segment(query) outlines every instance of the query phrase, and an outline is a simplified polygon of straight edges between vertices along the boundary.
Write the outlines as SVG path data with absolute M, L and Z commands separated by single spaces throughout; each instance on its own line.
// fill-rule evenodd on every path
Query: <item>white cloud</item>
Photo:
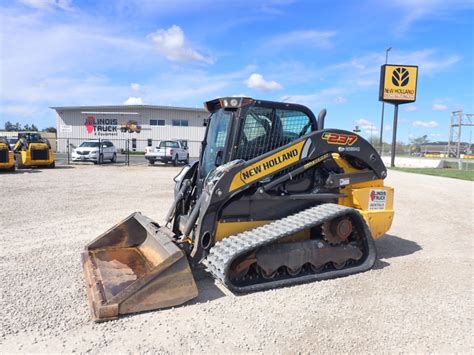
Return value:
M 389 59 L 389 63 L 403 63 L 419 65 L 419 75 L 431 75 L 439 73 L 439 71 L 450 67 L 459 62 L 462 58 L 458 55 L 454 54 L 448 55 L 440 55 L 438 51 L 434 49 L 424 49 L 410 52 L 398 51 L 390 54 Z M 376 53 L 370 53 L 363 56 L 359 56 L 350 60 L 332 65 L 325 69 L 339 72 L 359 86 L 369 86 L 377 83 L 370 82 L 366 82 L 368 77 L 374 77 L 378 78 L 380 71 L 380 64 L 384 62 L 385 58 L 384 54 Z
M 333 46 L 331 40 L 335 35 L 337 33 L 330 31 L 304 30 L 294 31 L 278 35 L 274 37 L 268 41 L 267 46 L 274 48 L 276 47 L 283 48 L 290 46 L 322 48 L 329 48 Z
M 201 62 L 209 64 L 213 64 L 214 60 L 208 57 L 205 57 L 192 48 L 186 43 L 186 39 L 183 31 L 178 25 L 174 25 L 167 29 L 160 29 L 153 33 L 149 34 L 149 36 L 154 43 L 159 52 L 160 52 L 170 61 L 191 61 Z
M 88 22 L 87 25 L 79 19 L 62 23 L 52 22 L 39 13 L 9 12 L 0 10 L 0 23 L 2 23 L 2 47 L 9 49 L 2 52 L 0 70 L 0 88 L 2 105 L 8 104 L 28 106 L 32 104 L 51 105 L 115 103 L 110 98 L 125 97 L 129 91 L 129 87 L 118 85 L 112 85 L 109 79 L 100 73 L 141 65 L 146 66 L 156 65 L 156 56 L 152 56 L 153 46 L 144 38 L 136 38 L 123 36 L 118 29 L 108 25 L 104 26 Z
M 339 104 L 345 103 L 347 102 L 347 98 L 343 96 L 338 96 L 333 99 L 333 101 L 334 103 Z
M 439 126 L 437 122 L 435 121 L 423 121 L 417 120 L 412 123 L 412 126 L 416 127 L 431 128 L 436 128 Z
M 435 103 L 434 105 L 433 103 L 432 109 L 436 111 L 443 111 L 448 109 L 448 106 L 447 105 Z
M 379 132 L 376 126 L 370 121 L 366 119 L 363 118 L 361 119 L 356 120 L 356 125 L 363 131 L 368 134 L 376 134 Z
M 392 131 L 392 129 L 391 125 L 385 125 L 384 127 L 384 131 Z
M 245 82 L 245 83 L 249 88 L 256 89 L 264 91 L 278 90 L 283 88 L 282 85 L 275 81 L 271 81 L 265 80 L 261 74 L 253 73 Z
M 141 85 L 137 83 L 133 83 L 130 85 L 133 92 L 137 92 L 137 93 L 141 91 Z
M 413 105 L 406 105 L 404 108 L 405 111 L 408 112 L 413 112 L 417 111 L 417 107 Z
M 143 105 L 144 103 L 142 99 L 143 98 L 137 97 L 129 97 L 124 103 L 124 105 Z
M 406 34 L 414 23 L 425 18 L 436 19 L 440 17 L 444 17 L 454 11 L 472 9 L 472 1 L 467 0 L 454 0 L 450 1 L 436 0 L 396 0 L 384 3 L 386 6 L 399 8 L 395 11 L 399 12 L 397 19 L 396 34 L 401 35 Z
M 19 2 L 27 6 L 37 9 L 50 11 L 55 9 L 59 9 L 68 11 L 73 9 L 71 5 L 72 1 L 70 0 L 19 0 Z

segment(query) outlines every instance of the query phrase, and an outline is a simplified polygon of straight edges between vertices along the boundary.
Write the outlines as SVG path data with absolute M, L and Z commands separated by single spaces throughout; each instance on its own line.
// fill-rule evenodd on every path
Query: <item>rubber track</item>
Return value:
M 211 273 L 232 291 L 240 293 L 258 291 L 307 282 L 340 277 L 368 270 L 373 266 L 376 256 L 375 246 L 369 229 L 362 216 L 356 209 L 335 204 L 327 203 L 310 208 L 273 222 L 239 234 L 228 237 L 217 243 L 211 249 L 207 257 L 207 267 Z M 237 258 L 261 247 L 277 242 L 282 239 L 301 231 L 306 230 L 343 215 L 351 216 L 355 223 L 362 227 L 366 241 L 367 255 L 362 264 L 344 269 L 324 272 L 317 274 L 309 274 L 281 280 L 269 281 L 246 286 L 238 286 L 233 284 L 229 277 L 229 271 L 232 264 Z

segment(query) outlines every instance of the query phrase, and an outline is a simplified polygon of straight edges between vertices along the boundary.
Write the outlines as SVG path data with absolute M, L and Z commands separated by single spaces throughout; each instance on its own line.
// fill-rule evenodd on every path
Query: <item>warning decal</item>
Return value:
M 369 195 L 369 200 L 368 209 L 371 210 L 384 210 L 386 205 L 387 197 L 387 191 L 385 190 L 375 189 L 371 189 Z

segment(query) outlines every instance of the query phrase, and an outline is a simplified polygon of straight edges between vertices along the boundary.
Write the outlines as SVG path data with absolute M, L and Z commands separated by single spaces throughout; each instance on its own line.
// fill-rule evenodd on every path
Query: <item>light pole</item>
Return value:
M 384 102 L 382 102 L 381 122 L 380 135 L 379 143 L 380 145 L 380 155 L 382 155 L 383 151 L 383 134 L 384 116 Z M 386 49 L 386 57 L 385 64 L 387 64 L 388 60 L 388 52 L 393 48 L 391 47 L 390 47 Z

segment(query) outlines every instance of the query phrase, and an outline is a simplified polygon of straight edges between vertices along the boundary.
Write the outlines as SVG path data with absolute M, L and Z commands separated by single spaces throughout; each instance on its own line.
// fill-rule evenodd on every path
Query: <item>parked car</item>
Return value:
M 186 141 L 178 140 L 167 140 L 161 141 L 158 146 L 154 148 L 150 147 L 146 150 L 145 157 L 149 162 L 149 164 L 153 164 L 157 161 L 160 161 L 164 163 L 172 162 L 176 166 L 180 162 L 189 163 L 189 154 L 187 145 Z
M 105 141 L 96 141 L 88 140 L 81 143 L 78 147 L 73 149 L 72 154 L 72 162 L 83 161 L 90 161 L 96 164 L 101 163 L 105 160 L 110 160 L 111 162 L 115 162 L 117 158 L 117 151 L 115 147 L 112 142 L 104 140 Z
M 10 149 L 14 149 L 13 148 L 18 140 L 18 138 L 14 137 L 16 138 L 7 138 L 10 148 Z

